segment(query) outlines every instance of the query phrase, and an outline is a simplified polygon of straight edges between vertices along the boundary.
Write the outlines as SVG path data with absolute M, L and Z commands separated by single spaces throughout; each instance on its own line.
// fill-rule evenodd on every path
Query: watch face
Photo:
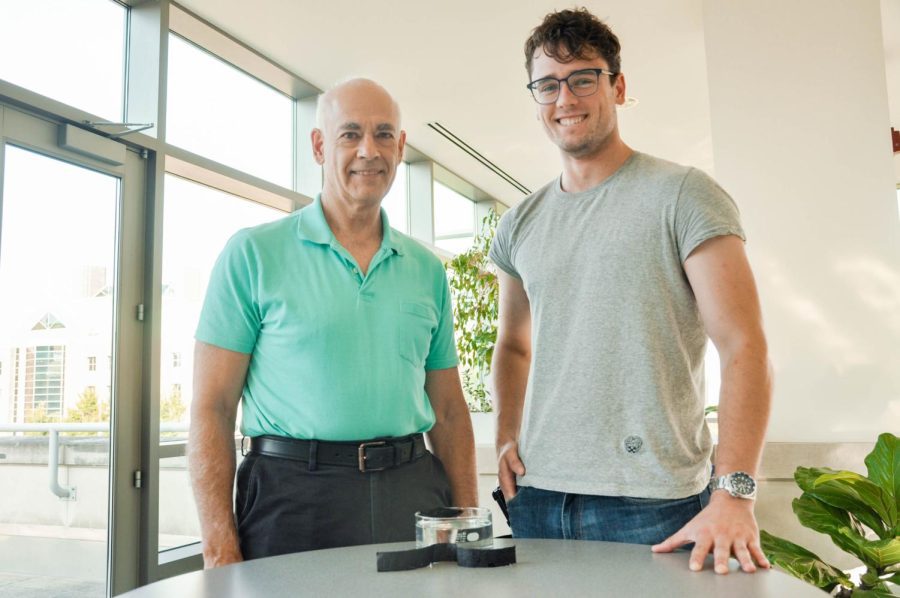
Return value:
M 756 490 L 756 483 L 751 476 L 743 472 L 736 472 L 730 475 L 730 482 L 731 488 L 735 494 L 742 496 L 749 496 Z

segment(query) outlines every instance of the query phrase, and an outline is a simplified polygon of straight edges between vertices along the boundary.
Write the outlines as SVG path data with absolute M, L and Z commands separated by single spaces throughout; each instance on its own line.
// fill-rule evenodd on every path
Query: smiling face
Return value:
M 319 112 L 319 128 L 313 130 L 312 137 L 315 160 L 323 166 L 324 176 L 322 196 L 328 201 L 339 201 L 357 208 L 377 207 L 390 188 L 403 152 L 406 133 L 400 130 L 399 111 L 389 94 L 380 86 L 369 80 L 353 80 L 329 91 L 320 100 L 323 104 Z
M 591 95 L 579 97 L 574 95 L 565 83 L 561 84 L 559 96 L 553 104 L 537 105 L 538 115 L 549 138 L 566 155 L 576 158 L 592 157 L 620 142 L 615 106 L 625 102 L 625 81 L 620 73 L 611 84 L 609 75 L 601 75 L 597 92 Z M 547 77 L 564 78 L 576 71 L 594 68 L 610 69 L 604 58 L 597 57 L 560 62 L 546 54 L 542 48 L 534 54 L 531 76 L 532 81 Z

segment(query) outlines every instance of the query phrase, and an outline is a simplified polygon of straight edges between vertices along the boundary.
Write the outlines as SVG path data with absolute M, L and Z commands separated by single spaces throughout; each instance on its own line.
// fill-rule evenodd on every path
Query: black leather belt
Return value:
M 341 442 L 293 439 L 279 436 L 262 436 L 250 438 L 250 448 L 248 452 L 269 456 L 307 462 L 314 461 L 321 465 L 329 465 L 355 467 L 361 472 L 379 471 L 414 461 L 421 457 L 427 452 L 423 435 L 419 433 L 403 437 L 391 438 L 382 438 L 357 442 Z
M 408 570 L 426 567 L 435 562 L 444 561 L 455 561 L 461 567 L 493 567 L 504 566 L 516 563 L 516 555 L 514 546 L 500 548 L 470 548 L 448 543 L 439 543 L 420 548 L 402 551 L 380 552 L 376 554 L 378 572 Z

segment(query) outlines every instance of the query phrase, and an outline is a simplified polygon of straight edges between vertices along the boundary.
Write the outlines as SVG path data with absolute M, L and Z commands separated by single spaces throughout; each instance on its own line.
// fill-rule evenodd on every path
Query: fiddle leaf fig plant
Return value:
M 838 597 L 894 597 L 891 586 L 900 585 L 900 440 L 891 433 L 880 434 L 873 451 L 866 457 L 867 477 L 854 472 L 819 468 L 798 467 L 793 477 L 804 493 L 791 504 L 802 526 L 827 534 L 838 547 L 860 560 L 866 569 L 856 584 L 848 574 L 825 562 L 812 552 L 763 530 L 761 534 L 762 549 L 770 561 L 795 576 Z
M 458 255 L 446 264 L 456 327 L 456 342 L 462 373 L 463 388 L 470 410 L 474 412 L 489 412 L 492 408 L 485 387 L 485 378 L 489 370 L 497 335 L 497 327 L 499 292 L 498 280 L 494 266 L 487 257 L 500 216 L 492 209 L 483 221 L 480 232 L 475 236 L 472 246 L 466 251 Z

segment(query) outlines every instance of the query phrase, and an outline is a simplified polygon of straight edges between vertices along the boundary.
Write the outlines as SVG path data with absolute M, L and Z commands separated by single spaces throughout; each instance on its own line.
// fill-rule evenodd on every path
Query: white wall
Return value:
M 879 432 L 900 429 L 900 237 L 893 158 L 887 141 L 889 122 L 879 0 L 847 2 L 840 0 L 766 0 L 736 3 L 703 0 L 716 179 L 738 200 L 748 235 L 748 249 L 758 281 L 776 375 L 775 399 L 769 441 L 873 441 Z

